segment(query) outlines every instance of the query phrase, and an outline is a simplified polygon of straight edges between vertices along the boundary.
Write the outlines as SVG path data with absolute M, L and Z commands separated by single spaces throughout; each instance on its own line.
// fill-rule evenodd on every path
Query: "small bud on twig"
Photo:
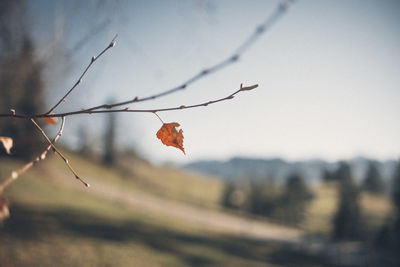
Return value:
M 252 90 L 258 87 L 258 84 L 252 85 L 253 86 L 243 87 L 243 84 L 240 85 L 240 90 L 243 91 L 247 91 Z
M 239 55 L 235 55 L 231 57 L 230 60 L 230 61 L 234 62 L 238 60 L 239 59 Z
M 259 34 L 263 32 L 264 32 L 265 28 L 263 25 L 260 25 L 260 26 L 256 28 L 256 32 Z

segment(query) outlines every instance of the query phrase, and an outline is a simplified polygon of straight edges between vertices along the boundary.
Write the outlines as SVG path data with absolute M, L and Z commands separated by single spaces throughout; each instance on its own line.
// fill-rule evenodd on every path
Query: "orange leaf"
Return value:
M 57 117 L 46 117 L 42 119 L 46 122 L 46 123 L 50 125 L 54 125 L 56 124 L 58 120 Z
M 183 140 L 184 138 L 182 129 L 181 128 L 178 132 L 177 127 L 181 126 L 180 125 L 179 123 L 174 122 L 170 123 L 164 123 L 157 133 L 157 137 L 162 141 L 162 143 L 168 146 L 173 146 L 179 149 L 185 154 L 185 152 L 183 146 Z
M 7 154 L 11 154 L 11 151 L 10 151 L 13 146 L 13 139 L 9 137 L 6 137 L 0 136 L 0 141 L 3 145 L 7 153 Z
M 9 216 L 10 215 L 9 210 L 7 203 L 4 199 L 0 197 L 0 226 L 2 222 L 6 220 Z

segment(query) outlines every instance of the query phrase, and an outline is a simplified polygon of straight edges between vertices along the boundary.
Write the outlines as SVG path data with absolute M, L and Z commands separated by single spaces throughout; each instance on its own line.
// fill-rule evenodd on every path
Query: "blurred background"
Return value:
M 61 159 L 53 155 L 24 174 L 3 192 L 0 201 L 0 219 L 9 208 L 10 218 L 1 220 L 0 266 L 196 266 L 219 265 L 242 266 L 398 266 L 400 243 L 400 125 L 398 121 L 400 93 L 400 2 L 371 0 L 333 1 L 221 1 L 203 0 L 181 1 L 122 1 L 118 0 L 56 1 L 0 0 L 0 114 L 9 113 L 12 108 L 18 113 L 33 114 L 46 112 L 71 88 L 92 58 L 104 49 L 117 33 L 116 45 L 94 63 L 81 83 L 54 112 L 65 112 L 152 95 L 187 83 L 185 90 L 151 101 L 127 105 L 134 109 L 163 108 L 195 104 L 226 97 L 243 85 L 260 84 L 257 89 L 237 95 L 234 99 L 205 107 L 158 113 L 165 122 L 179 122 L 184 132 L 185 155 L 175 148 L 164 146 L 155 135 L 162 123 L 151 113 L 123 113 L 80 115 L 67 117 L 64 131 L 58 145 L 75 169 L 93 187 L 86 189 L 75 179 Z M 45 140 L 29 121 L 0 117 L 0 136 L 13 137 L 14 145 L 11 157 L 0 148 L 0 181 L 4 181 L 11 173 L 39 155 L 46 147 Z M 191 83 L 190 79 L 205 70 L 237 55 L 237 59 Z M 39 121 L 49 135 L 54 136 L 59 128 Z

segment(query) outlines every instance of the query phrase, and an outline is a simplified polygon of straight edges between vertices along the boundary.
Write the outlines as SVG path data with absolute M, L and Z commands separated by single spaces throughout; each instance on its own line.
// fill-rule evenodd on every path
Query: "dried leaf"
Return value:
M 7 153 L 7 154 L 11 154 L 11 149 L 13 146 L 13 139 L 9 137 L 6 137 L 0 136 L 0 141 L 3 145 Z
M 177 129 L 180 125 L 179 123 L 173 122 L 171 123 L 164 123 L 157 133 L 157 137 L 162 141 L 162 143 L 168 146 L 173 146 L 179 149 L 185 154 L 185 152 L 183 146 L 183 140 L 184 138 L 182 129 L 177 130 Z
M 56 124 L 58 120 L 57 117 L 46 117 L 42 119 L 46 122 L 46 123 L 50 125 L 54 125 Z
M 9 209 L 7 203 L 4 199 L 0 197 L 0 224 L 8 218 L 9 218 L 10 214 Z

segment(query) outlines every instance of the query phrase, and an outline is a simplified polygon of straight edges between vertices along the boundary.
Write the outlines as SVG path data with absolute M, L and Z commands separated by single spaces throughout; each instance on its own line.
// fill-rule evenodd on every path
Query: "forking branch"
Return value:
M 130 109 L 129 107 L 121 108 L 130 104 L 152 100 L 159 98 L 187 89 L 191 84 L 238 61 L 242 56 L 260 37 L 264 33 L 286 12 L 293 0 L 287 0 L 279 4 L 270 16 L 249 35 L 234 52 L 232 55 L 212 66 L 204 69 L 181 84 L 171 89 L 166 90 L 156 94 L 139 98 L 136 96 L 130 100 L 109 104 L 105 104 L 79 110 L 61 113 L 53 113 L 67 98 L 76 88 L 82 81 L 82 80 L 95 61 L 105 54 L 111 48 L 115 46 L 117 35 L 110 42 L 97 56 L 92 57 L 89 63 L 77 80 L 64 96 L 59 99 L 56 104 L 49 109 L 46 113 L 38 114 L 20 114 L 13 109 L 10 109 L 10 113 L 0 114 L 0 118 L 8 118 L 29 119 L 41 133 L 49 144 L 45 150 L 36 158 L 19 169 L 12 172 L 10 176 L 0 184 L 0 196 L 5 188 L 38 162 L 45 159 L 48 152 L 51 149 L 61 157 L 75 177 L 79 180 L 87 187 L 89 186 L 76 172 L 72 167 L 67 159 L 57 148 L 54 144 L 61 137 L 65 124 L 65 117 L 73 115 L 107 113 L 115 112 L 148 113 L 153 113 L 202 107 L 228 100 L 233 99 L 236 94 L 243 91 L 248 91 L 257 88 L 258 84 L 247 86 L 240 85 L 240 88 L 229 95 L 225 97 L 201 103 L 189 105 L 180 105 L 175 107 L 151 109 Z M 42 118 L 54 118 L 57 117 L 62 117 L 60 130 L 52 142 L 43 129 L 37 123 L 35 119 Z M 113 109 L 118 107 L 120 109 Z
M 72 167 L 69 162 L 69 161 L 57 148 L 49 138 L 44 131 L 36 122 L 32 117 L 31 120 L 32 122 L 41 133 L 49 144 L 50 147 L 53 148 L 54 152 L 58 154 L 63 160 L 75 177 L 77 179 L 83 183 L 86 187 L 87 187 L 91 186 L 83 180 L 76 172 Z M 65 118 L 64 116 L 63 118 Z
M 65 117 L 75 115 L 89 114 L 110 113 L 152 113 L 179 110 L 194 108 L 201 107 L 205 107 L 209 105 L 228 100 L 233 99 L 236 94 L 243 91 L 248 91 L 257 88 L 258 84 L 253 85 L 245 87 L 241 84 L 239 89 L 225 97 L 201 103 L 189 105 L 182 105 L 174 107 L 163 108 L 151 109 L 129 109 L 131 108 L 116 109 L 96 110 L 91 108 L 83 110 L 61 113 L 48 114 L 32 115 L 24 115 L 16 114 L 12 116 L 14 117 L 23 119 L 46 118 L 50 118 Z
M 94 62 L 102 56 L 106 51 L 115 46 L 115 41 L 118 35 L 115 35 L 114 37 L 108 46 L 100 52 L 97 56 L 93 56 L 90 61 L 90 62 L 81 75 L 74 85 L 72 87 L 59 101 L 47 112 L 44 114 L 49 114 L 55 110 L 61 103 L 65 101 L 65 100 L 72 91 L 81 83 L 83 78 L 87 72 Z
M 48 145 L 48 146 L 40 155 L 17 170 L 12 172 L 11 175 L 0 184 L 0 195 L 1 195 L 5 188 L 13 182 L 19 178 L 19 176 L 26 172 L 28 170 L 35 165 L 40 161 L 46 159 L 47 154 L 50 150 L 52 147 L 52 145 Z M 62 136 L 65 124 L 65 117 L 63 117 L 61 123 L 60 128 L 57 134 L 54 138 L 52 144 L 56 143 L 61 136 Z
M 0 117 L 32 118 L 58 117 L 82 114 L 118 112 L 158 112 L 183 109 L 181 108 L 166 108 L 155 110 L 131 110 L 127 108 L 110 111 L 105 111 L 110 109 L 135 103 L 148 101 L 163 97 L 186 89 L 192 84 L 204 77 L 220 70 L 238 61 L 243 54 L 259 39 L 261 35 L 269 29 L 287 10 L 293 1 L 285 1 L 280 3 L 265 21 L 256 28 L 253 33 L 249 35 L 235 51 L 232 55 L 212 66 L 204 69 L 181 84 L 171 89 L 166 90 L 156 94 L 139 98 L 137 95 L 131 100 L 108 104 L 104 104 L 80 110 L 57 114 L 51 114 L 68 96 L 82 81 L 82 79 L 94 62 L 104 54 L 109 49 L 115 46 L 116 35 L 107 47 L 98 55 L 92 58 L 89 64 L 73 86 L 48 112 L 41 114 L 18 114 L 14 112 L 6 114 L 0 114 Z M 200 104 L 191 105 L 190 108 L 197 107 L 206 106 L 204 103 Z M 184 105 L 180 105 L 179 107 L 186 106 Z

